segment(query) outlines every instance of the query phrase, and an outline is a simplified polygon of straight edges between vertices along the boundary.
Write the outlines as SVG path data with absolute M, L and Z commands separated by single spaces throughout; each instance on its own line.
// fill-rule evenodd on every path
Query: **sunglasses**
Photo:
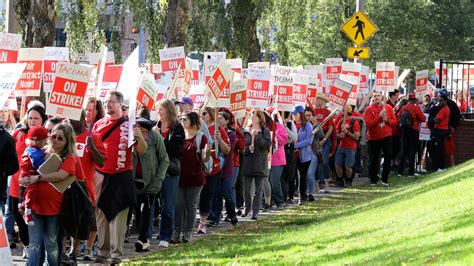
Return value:
M 53 140 L 64 141 L 64 138 L 60 136 L 58 136 L 54 134 L 52 135 L 51 136 L 51 137 Z

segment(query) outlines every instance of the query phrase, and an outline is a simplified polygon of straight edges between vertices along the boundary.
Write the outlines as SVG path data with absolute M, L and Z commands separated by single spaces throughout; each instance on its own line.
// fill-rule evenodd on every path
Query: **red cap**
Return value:
M 409 93 L 408 98 L 410 101 L 412 99 L 417 100 L 417 98 L 415 94 L 416 93 Z
M 47 138 L 48 136 L 48 130 L 45 128 L 41 126 L 34 126 L 30 128 L 28 132 L 28 137 L 29 139 L 34 141 L 43 140 Z

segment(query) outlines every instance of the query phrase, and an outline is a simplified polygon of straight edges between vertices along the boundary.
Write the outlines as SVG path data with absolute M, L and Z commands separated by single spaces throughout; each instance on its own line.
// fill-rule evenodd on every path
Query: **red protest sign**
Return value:
M 160 62 L 162 68 L 162 72 L 177 71 L 175 70 L 181 69 L 185 69 L 186 65 L 185 58 L 185 53 L 184 48 L 185 47 L 181 46 L 177 47 L 162 49 L 159 50 Z
M 299 74 L 297 75 L 293 75 L 293 104 L 296 105 L 300 105 L 304 106 L 306 105 L 308 89 L 309 81 L 309 76 L 305 75 L 301 75 Z
M 22 35 L 9 33 L 1 32 L 0 35 L 0 63 L 17 63 L 19 50 L 21 46 L 21 36 Z
M 199 85 L 192 85 L 190 91 L 189 96 L 193 101 L 193 109 L 197 111 L 200 110 L 205 101 L 205 98 L 203 86 L 202 84 L 197 84 Z
M 203 62 L 204 66 L 204 79 L 205 83 L 207 83 L 213 73 L 214 73 L 222 59 L 226 60 L 226 52 L 204 52 L 204 58 Z
M 122 73 L 123 67 L 122 65 L 106 65 L 105 67 L 103 79 L 101 85 L 99 89 L 99 99 L 104 100 L 108 92 L 112 90 L 116 90 Z
M 88 84 L 91 75 L 92 67 L 62 62 L 58 64 L 55 81 L 47 104 L 46 113 L 49 115 L 67 118 L 75 120 L 80 120 L 81 112 Z
M 375 85 L 377 86 L 377 90 L 390 92 L 395 90 L 395 63 L 393 62 L 377 62 L 376 65 L 376 81 Z
M 232 72 L 233 71 L 231 80 L 237 80 L 241 78 L 242 68 L 242 60 L 239 58 L 235 59 L 228 59 L 226 60 L 229 64 L 231 68 Z M 230 102 L 229 103 L 230 89 L 231 82 L 228 82 L 224 89 L 223 90 L 218 100 L 217 106 L 221 107 L 225 107 L 229 106 Z
M 337 109 L 342 110 L 347 101 L 349 96 L 352 89 L 352 84 L 349 83 L 341 80 L 340 79 L 336 79 L 333 85 L 330 90 L 329 99 L 329 109 L 333 110 Z
M 423 70 L 421 71 L 417 71 L 416 74 L 416 89 L 419 90 L 426 90 L 428 85 L 428 70 Z
M 246 115 L 247 91 L 248 80 L 246 79 L 240 79 L 240 80 L 233 82 L 231 82 L 230 105 L 230 110 L 234 115 L 236 119 L 245 117 Z
M 205 90 L 205 94 L 207 98 L 208 102 L 211 107 L 216 107 L 217 102 L 224 88 L 229 81 L 230 83 L 231 76 L 233 72 L 232 71 L 229 65 L 224 58 L 219 64 L 218 67 L 214 72 L 211 77 L 206 84 Z
M 342 62 L 343 62 L 342 58 L 328 58 L 327 57 L 325 66 L 326 68 L 326 81 L 327 79 L 330 83 L 328 84 L 332 84 L 333 81 L 338 78 L 342 70 Z
M 260 69 L 256 68 L 252 69 L 248 68 L 248 78 L 247 101 L 247 106 L 250 108 L 254 108 L 263 110 L 268 106 L 270 79 L 271 74 L 270 69 Z
M 44 54 L 43 69 L 44 67 L 43 76 L 43 88 L 45 92 L 50 92 L 53 85 L 57 64 L 59 62 L 69 62 L 69 48 L 65 47 L 44 47 Z
M 18 59 L 18 63 L 26 63 L 27 65 L 16 87 L 15 92 L 15 96 L 39 96 L 40 92 L 42 76 L 42 70 L 43 64 L 44 52 L 43 48 L 21 48 L 19 54 Z
M 291 71 L 291 67 L 275 66 L 275 65 L 271 67 L 272 73 L 273 91 L 273 95 L 275 95 L 275 108 L 281 111 L 291 111 L 293 106 L 293 78 L 294 77 L 290 76 Z
M 362 66 L 361 69 L 361 73 L 359 85 L 359 92 L 362 93 L 368 93 L 369 91 L 369 87 L 368 78 L 370 70 L 368 66 Z
M 359 88 L 361 69 L 361 64 L 357 63 L 345 62 L 343 62 L 342 66 L 342 70 L 340 75 L 340 79 L 347 82 L 353 84 L 348 101 L 348 104 L 352 105 L 356 105 L 357 100 L 358 86 Z
M 154 80 L 154 76 L 152 74 L 148 73 L 143 75 L 139 89 L 137 93 L 137 100 L 142 106 L 146 106 L 148 110 L 152 110 L 152 109 L 154 105 L 156 97 L 157 99 L 158 88 Z

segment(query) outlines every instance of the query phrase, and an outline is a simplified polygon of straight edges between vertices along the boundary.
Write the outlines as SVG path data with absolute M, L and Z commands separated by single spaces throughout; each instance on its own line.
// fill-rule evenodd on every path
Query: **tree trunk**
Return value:
M 23 31 L 23 41 L 26 47 L 35 47 L 39 48 L 47 46 L 53 46 L 55 38 L 55 28 L 56 14 L 54 10 L 54 0 L 15 0 L 14 6 L 17 19 Z
M 190 11 L 191 4 L 192 0 L 168 0 L 168 8 L 166 13 L 164 29 L 163 36 L 163 42 L 165 47 L 171 47 L 184 46 L 186 39 L 186 23 L 188 19 Z
M 231 1 L 231 5 L 233 5 L 233 26 L 235 33 L 236 40 L 240 43 L 237 47 L 244 61 L 251 62 L 255 62 L 259 60 L 260 48 L 260 44 L 257 37 L 257 21 L 260 17 L 264 6 L 261 4 L 257 6 L 252 0 L 240 0 L 238 1 Z

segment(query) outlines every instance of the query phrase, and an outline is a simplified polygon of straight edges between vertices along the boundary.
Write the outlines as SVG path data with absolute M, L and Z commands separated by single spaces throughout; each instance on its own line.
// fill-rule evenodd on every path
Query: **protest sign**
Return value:
M 19 50 L 21 46 L 21 35 L 17 34 L 8 33 L 4 32 L 0 32 L 0 63 L 17 63 Z
M 101 52 L 97 52 L 99 53 L 89 53 L 88 52 L 87 57 L 89 64 L 94 66 L 98 66 L 99 62 L 101 59 L 101 57 L 104 58 L 103 51 L 101 56 Z M 107 50 L 106 55 L 107 53 L 105 65 L 111 65 L 115 64 L 115 59 L 114 52 L 112 51 L 108 51 Z
M 326 79 L 329 83 L 331 86 L 335 79 L 339 78 L 339 76 L 342 70 L 342 65 L 343 61 L 342 58 L 327 58 L 326 61 L 325 65 L 326 75 Z
M 3 216 L 3 212 L 1 216 L 0 214 L 0 265 L 14 265 L 13 262 L 13 258 L 11 253 L 10 244 L 8 240 L 7 235 L 6 228 Z
M 117 90 L 123 93 L 125 99 L 136 99 L 130 94 L 136 93 L 139 83 L 139 68 L 138 51 L 137 47 L 127 59 L 124 64 L 122 69 L 122 73 L 117 86 Z
M 137 101 L 143 106 L 147 107 L 148 110 L 152 110 L 153 107 L 156 99 L 157 98 L 158 88 L 156 85 L 153 74 L 147 73 L 142 76 L 141 83 L 138 90 L 137 97 Z
M 0 109 L 6 107 L 7 105 L 7 109 L 12 109 L 12 105 L 11 107 L 8 103 L 8 107 L 7 104 L 13 93 L 17 83 L 19 80 L 23 72 L 26 67 L 25 63 L 21 64 L 5 63 L 0 65 Z
M 185 58 L 185 51 L 183 46 L 178 47 L 159 49 L 160 63 L 162 68 L 162 72 L 169 72 L 173 71 L 173 72 L 179 69 L 185 69 L 186 65 Z
M 293 79 L 293 105 L 299 105 L 306 106 L 307 99 L 307 95 L 309 83 L 309 76 L 301 74 L 291 74 L 291 75 Z
M 108 48 L 103 43 L 100 48 L 99 56 L 95 70 L 96 70 L 92 77 L 92 83 L 93 85 L 91 94 L 95 97 L 98 97 L 99 89 L 100 91 L 102 81 L 103 79 L 105 68 L 107 62 Z
M 42 77 L 42 68 L 43 64 L 44 52 L 43 48 L 21 48 L 19 52 L 18 59 L 18 63 L 26 63 L 27 65 L 23 72 L 21 77 L 16 86 L 15 91 L 15 96 L 40 96 L 41 83 Z
M 7 110 L 19 111 L 18 110 L 17 101 L 15 96 L 14 94 L 14 90 L 12 90 L 12 92 L 5 103 L 3 108 Z
M 416 90 L 427 90 L 428 82 L 428 70 L 422 70 L 416 72 Z
M 420 140 L 425 140 L 429 141 L 431 133 L 427 123 L 429 114 L 424 114 L 426 118 L 425 122 L 421 122 L 420 124 L 419 139 Z
M 270 84 L 271 70 L 269 69 L 251 68 L 253 69 L 248 68 L 248 78 L 247 101 L 247 107 L 252 108 L 259 109 L 263 110 L 268 107 L 269 93 Z
M 356 105 L 357 103 L 357 97 L 359 84 L 360 82 L 361 64 L 357 63 L 345 62 L 342 63 L 342 68 L 340 76 L 340 79 L 353 85 L 347 103 L 350 105 Z
M 246 79 L 242 79 L 235 81 L 231 82 L 230 103 L 230 110 L 234 115 L 236 119 L 245 117 L 246 115 L 247 92 L 248 80 Z
M 223 90 L 226 85 L 230 80 L 232 76 L 233 71 L 231 70 L 230 66 L 225 59 L 222 59 L 219 64 L 217 68 L 212 75 L 206 84 L 205 89 L 204 87 L 207 102 L 209 107 L 217 107 L 217 102 Z
M 55 81 L 46 107 L 46 112 L 48 115 L 72 119 L 75 120 L 79 120 L 80 118 L 88 83 L 91 75 L 92 67 L 64 62 L 59 62 L 57 65 Z
M 217 68 L 219 64 L 222 59 L 226 60 L 226 52 L 205 52 L 203 61 L 204 67 L 204 82 L 206 85 L 208 81 Z
M 158 90 L 156 99 L 155 103 L 165 98 L 166 93 L 168 89 L 168 86 L 166 84 L 156 83 L 157 89 Z
M 233 72 L 232 74 L 231 81 L 241 79 L 242 67 L 242 61 L 239 57 L 238 59 L 230 59 L 226 60 L 229 64 Z M 230 93 L 230 88 L 231 82 L 228 82 L 227 84 L 222 91 L 217 103 L 217 106 L 222 107 L 228 107 L 230 103 L 229 101 Z
M 189 96 L 193 101 L 193 110 L 198 111 L 201 109 L 205 101 L 204 89 L 204 85 L 201 83 L 197 85 L 192 85 L 190 89 Z
M 329 106 L 328 108 L 333 111 L 337 109 L 342 110 L 348 99 L 351 90 L 353 85 L 347 82 L 343 81 L 339 79 L 336 79 L 331 87 L 329 97 Z
M 65 47 L 44 47 L 44 53 L 43 70 L 44 68 L 43 77 L 43 88 L 44 92 L 50 92 L 52 88 L 54 80 L 57 64 L 59 62 L 69 62 L 69 48 Z
M 272 75 L 273 94 L 275 97 L 275 102 L 274 107 L 280 111 L 291 111 L 293 106 L 293 78 L 294 77 L 290 76 L 291 71 L 291 67 L 278 66 L 274 65 L 271 67 Z
M 369 91 L 369 83 L 368 81 L 370 70 L 368 66 L 363 66 L 362 64 L 361 71 L 359 86 L 359 93 L 364 94 L 368 93 Z
M 105 98 L 108 92 L 112 90 L 116 90 L 122 73 L 123 66 L 121 65 L 106 65 L 104 71 L 103 79 L 99 90 L 98 97 L 100 100 L 105 101 Z
M 188 62 L 190 63 L 191 67 L 191 81 L 190 85 L 198 85 L 199 83 L 199 68 L 200 64 L 198 60 L 189 60 Z
M 376 65 L 376 80 L 375 84 L 376 86 L 376 90 L 381 91 L 390 92 L 395 90 L 396 81 L 395 72 L 395 63 L 393 62 L 377 62 Z

